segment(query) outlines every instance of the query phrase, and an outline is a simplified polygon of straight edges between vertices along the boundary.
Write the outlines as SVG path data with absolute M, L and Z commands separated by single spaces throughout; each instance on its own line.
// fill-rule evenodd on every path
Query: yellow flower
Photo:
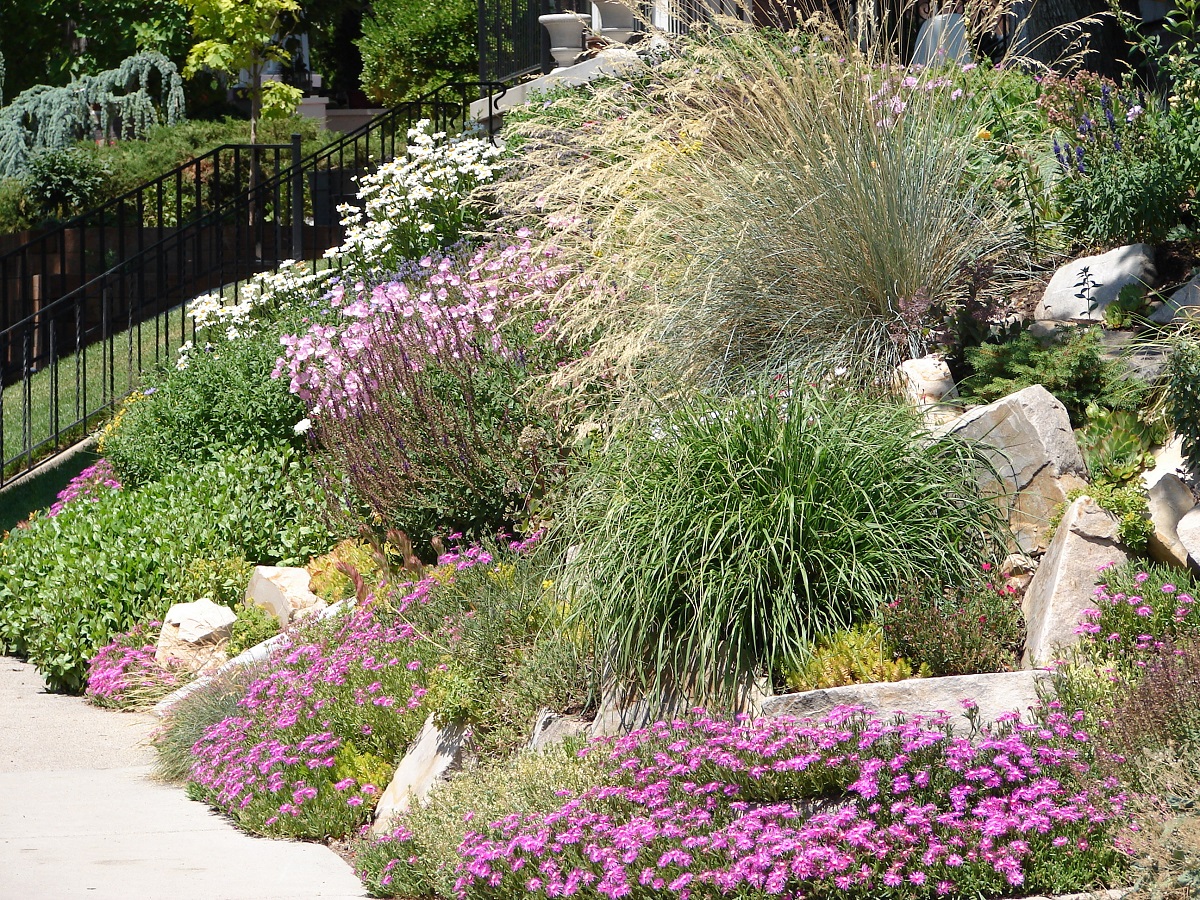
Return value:
M 985 127 L 981 127 L 975 137 L 977 140 L 986 141 L 992 139 L 992 132 Z

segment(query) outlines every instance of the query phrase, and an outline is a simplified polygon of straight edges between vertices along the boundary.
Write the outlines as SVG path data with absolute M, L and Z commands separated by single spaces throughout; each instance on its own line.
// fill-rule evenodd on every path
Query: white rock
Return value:
M 424 803 L 433 787 L 450 773 L 458 764 L 469 735 L 467 728 L 461 724 L 437 728 L 431 714 L 416 739 L 401 761 L 392 780 L 383 794 L 376 809 L 372 833 L 378 835 L 387 831 L 394 817 L 407 811 L 414 801 Z
M 1183 286 L 1171 294 L 1148 318 L 1158 324 L 1166 324 L 1200 318 L 1200 273 L 1197 273 Z
M 819 718 L 840 705 L 861 706 L 886 718 L 898 712 L 911 716 L 930 716 L 942 712 L 951 714 L 951 723 L 956 730 L 967 730 L 969 726 L 962 700 L 974 701 L 981 725 L 991 723 L 1006 713 L 1017 712 L 1027 718 L 1028 710 L 1039 703 L 1037 687 L 1050 674 L 1039 669 L 1013 672 L 932 678 L 913 678 L 897 682 L 855 685 L 777 696 L 764 701 L 763 714 L 770 717 L 789 716 L 800 718 Z
M 309 590 L 310 576 L 306 569 L 294 567 L 256 566 L 245 593 L 245 604 L 260 607 L 272 615 L 284 625 L 314 609 L 319 610 L 324 608 L 324 602 Z
M 1025 668 L 1047 665 L 1057 659 L 1060 651 L 1076 644 L 1081 636 L 1076 632 L 1085 609 L 1094 606 L 1094 590 L 1100 570 L 1107 566 L 1124 564 L 1130 557 L 1119 541 L 1119 520 L 1088 497 L 1078 497 L 1066 510 L 1045 556 L 1042 560 L 1022 601 L 1027 629 L 1027 641 L 1022 663 Z
M 1193 567 L 1200 568 L 1200 508 L 1194 508 L 1181 518 L 1176 527 L 1177 536 L 1188 557 L 1188 563 Z
M 905 360 L 898 368 L 896 374 L 897 385 L 911 403 L 919 407 L 931 406 L 958 396 L 955 384 L 945 360 L 936 356 L 928 356 L 917 359 Z
M 1086 466 L 1075 439 L 1065 407 L 1041 385 L 1034 385 L 986 406 L 970 410 L 944 426 L 944 431 L 978 441 L 984 446 L 999 481 L 990 472 L 980 471 L 980 486 L 986 492 L 996 494 L 1008 507 L 1009 522 L 1022 552 L 1031 553 L 1044 549 L 1048 543 L 1047 524 L 1070 490 L 1086 487 Z
M 591 724 L 577 717 L 558 714 L 544 708 L 539 714 L 533 729 L 529 746 L 533 750 L 541 750 L 562 743 L 570 738 L 587 735 Z
M 237 614 L 225 606 L 203 598 L 195 602 L 174 604 L 164 618 L 156 648 L 155 658 L 159 665 L 179 667 L 191 672 L 214 668 L 222 664 L 227 658 L 221 649 L 230 635 Z
M 1144 244 L 1133 244 L 1099 255 L 1075 260 L 1059 268 L 1051 279 L 1035 312 L 1035 320 L 1103 322 L 1104 308 L 1118 297 L 1121 289 L 1128 285 L 1153 285 L 1155 277 L 1152 246 Z M 1080 298 L 1082 271 L 1086 267 L 1093 286 L 1085 297 Z
M 1141 476 L 1142 481 L 1147 490 L 1166 474 L 1179 474 L 1185 471 L 1182 446 L 1183 440 L 1182 436 L 1177 436 L 1163 446 L 1153 451 L 1155 462 L 1154 467 L 1143 472 Z
M 1154 530 L 1147 542 L 1147 551 L 1151 558 L 1161 563 L 1186 568 L 1188 564 L 1188 551 L 1180 540 L 1178 533 L 1178 527 L 1184 517 L 1196 507 L 1196 501 L 1190 488 L 1176 474 L 1166 473 L 1157 479 L 1148 491 L 1148 505 L 1150 517 Z

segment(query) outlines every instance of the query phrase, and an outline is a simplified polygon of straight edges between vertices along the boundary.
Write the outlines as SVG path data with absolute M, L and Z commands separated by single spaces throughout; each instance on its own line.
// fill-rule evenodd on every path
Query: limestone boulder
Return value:
M 387 831 L 393 818 L 407 811 L 415 803 L 424 803 L 432 789 L 458 766 L 469 737 L 469 731 L 465 725 L 453 725 L 437 727 L 431 714 L 417 737 L 401 761 L 391 781 L 381 797 L 376 810 L 372 833 L 378 835 Z
M 1168 473 L 1160 476 L 1148 490 L 1148 504 L 1150 519 L 1154 529 L 1147 542 L 1147 553 L 1157 562 L 1184 568 L 1188 565 L 1188 551 L 1180 539 L 1177 529 L 1181 522 L 1196 506 L 1196 500 L 1190 488 L 1175 474 Z
M 310 590 L 310 575 L 305 569 L 294 567 L 256 566 L 253 572 L 245 594 L 245 604 L 260 607 L 272 615 L 284 625 L 295 619 L 323 610 L 327 604 Z
M 1167 474 L 1179 475 L 1186 472 L 1186 468 L 1183 453 L 1183 440 L 1181 436 L 1176 436 L 1166 444 L 1152 451 L 1154 459 L 1154 466 L 1142 473 L 1141 478 L 1143 484 L 1148 491 L 1155 483 Z
M 1059 268 L 1052 277 L 1035 312 L 1036 321 L 1077 322 L 1103 322 L 1105 308 L 1117 298 L 1122 288 L 1128 285 L 1140 285 L 1153 286 L 1155 279 L 1153 248 L 1146 244 L 1134 244 L 1115 249 L 1106 253 L 1074 260 Z M 1087 290 L 1081 287 L 1085 268 L 1091 288 Z
M 958 394 L 952 375 L 944 359 L 936 356 L 927 356 L 917 359 L 906 360 L 898 367 L 895 377 L 896 385 L 910 402 L 919 408 L 926 407 L 957 398 Z
M 1184 285 L 1175 291 L 1156 309 L 1147 317 L 1156 324 L 1166 324 L 1200 318 L 1200 271 Z
M 1030 708 L 1039 704 L 1038 685 L 1050 675 L 1045 670 L 1024 671 L 931 678 L 915 678 L 897 682 L 855 685 L 776 696 L 764 701 L 763 714 L 770 717 L 820 718 L 839 706 L 860 706 L 885 718 L 899 712 L 909 716 L 931 716 L 942 712 L 951 714 L 951 724 L 956 730 L 969 731 L 970 724 L 963 701 L 974 704 L 981 724 L 993 723 L 1004 714 L 1016 712 L 1027 719 Z
M 182 668 L 192 673 L 215 669 L 228 659 L 223 649 L 231 633 L 237 615 L 226 606 L 202 598 L 196 602 L 174 604 L 165 616 L 156 649 L 155 658 L 159 665 Z
M 540 712 L 533 729 L 529 746 L 532 750 L 542 750 L 562 743 L 572 738 L 587 736 L 590 728 L 590 723 L 576 716 L 563 715 L 545 709 Z
M 1200 508 L 1193 508 L 1180 519 L 1176 527 L 1176 533 L 1180 543 L 1187 555 L 1188 565 L 1200 569 Z
M 980 470 L 980 487 L 1006 505 L 1010 525 L 1022 551 L 1027 554 L 1044 550 L 1049 542 L 1048 523 L 1069 492 L 1086 486 L 1086 465 L 1076 442 L 1066 407 L 1041 385 L 1034 385 L 986 406 L 973 408 L 945 425 L 944 432 L 980 442 L 994 471 Z
M 1119 541 L 1119 520 L 1086 496 L 1074 500 L 1066 510 L 1050 545 L 1022 601 L 1027 630 L 1027 642 L 1022 662 L 1025 668 L 1045 666 L 1060 658 L 1062 652 L 1077 643 L 1081 637 L 1077 632 L 1084 610 L 1094 606 L 1094 590 L 1099 574 L 1104 568 L 1125 563 L 1130 558 L 1126 549 Z

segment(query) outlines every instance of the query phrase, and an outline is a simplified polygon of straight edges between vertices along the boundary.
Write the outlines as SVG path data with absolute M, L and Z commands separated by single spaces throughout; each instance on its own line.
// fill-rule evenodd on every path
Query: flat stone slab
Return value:
M 897 682 L 855 685 L 776 696 L 763 701 L 763 716 L 774 717 L 819 718 L 839 706 L 859 706 L 885 717 L 901 712 L 909 716 L 930 716 L 941 712 L 950 713 L 955 730 L 966 730 L 969 726 L 962 700 L 975 702 L 981 723 L 995 722 L 1001 715 L 1016 711 L 1026 718 L 1030 708 L 1040 704 L 1036 686 L 1051 674 L 1044 670 L 1024 670 L 1012 672 L 931 678 L 915 678 Z
M 443 780 L 458 764 L 469 735 L 466 725 L 457 724 L 437 727 L 431 714 L 414 742 L 401 761 L 391 781 L 381 797 L 377 806 L 371 832 L 378 835 L 387 831 L 392 819 L 408 810 L 414 801 L 422 803 L 436 784 Z

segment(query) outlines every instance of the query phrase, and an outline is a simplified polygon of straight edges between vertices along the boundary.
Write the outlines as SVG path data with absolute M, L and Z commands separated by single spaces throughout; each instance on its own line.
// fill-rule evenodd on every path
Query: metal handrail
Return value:
M 220 202 L 197 211 L 194 218 L 168 230 L 161 224 L 139 230 L 137 250 L 95 274 L 83 272 L 77 285 L 0 328 L 0 369 L 20 383 L 20 440 L 14 453 L 5 446 L 4 396 L 0 393 L 0 486 L 13 468 L 26 469 L 64 449 L 77 434 L 134 388 L 137 374 L 149 364 L 161 364 L 172 358 L 179 345 L 196 335 L 185 318 L 185 303 L 203 291 L 237 284 L 255 273 L 276 267 L 285 257 L 315 259 L 342 239 L 340 221 L 323 223 L 317 216 L 320 199 L 327 199 L 325 214 L 332 215 L 335 197 L 354 191 L 355 177 L 407 147 L 407 130 L 421 118 L 431 118 L 439 131 L 463 121 L 472 91 L 494 102 L 504 93 L 502 84 L 448 85 L 381 115 L 315 151 L 301 156 L 298 135 L 291 145 L 268 145 L 276 153 L 274 173 L 259 179 L 252 189 L 218 198 Z M 44 403 L 34 397 L 33 378 L 45 370 L 48 396 Z M 123 350 L 129 364 L 122 384 L 114 362 Z M 138 195 L 137 188 L 104 204 L 109 210 Z M 105 219 L 96 209 L 70 221 L 78 223 Z M 217 160 L 220 152 L 240 145 L 221 145 L 198 159 Z M 195 160 L 146 184 L 178 177 Z M 328 196 L 320 190 L 318 172 L 328 172 Z M 284 150 L 290 151 L 291 166 L 278 163 Z M 42 412 L 47 423 L 37 428 L 34 411 Z M 305 223 L 307 186 L 312 216 Z M 102 344 L 99 354 L 88 354 L 87 347 Z

